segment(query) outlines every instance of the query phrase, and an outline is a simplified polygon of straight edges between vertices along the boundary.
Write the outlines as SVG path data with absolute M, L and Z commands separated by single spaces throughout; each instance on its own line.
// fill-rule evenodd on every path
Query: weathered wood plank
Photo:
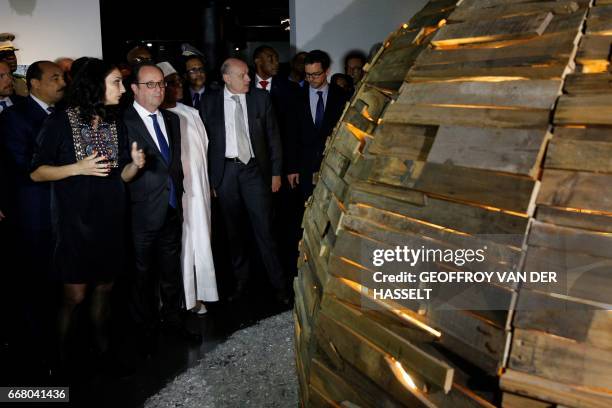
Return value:
M 406 83 L 401 90 L 401 94 L 394 105 L 402 104 L 445 105 L 491 106 L 500 107 L 550 109 L 560 93 L 562 84 L 560 80 L 534 80 L 530 81 L 520 80 L 492 82 L 469 81 L 465 82 L 439 83 Z
M 579 6 L 575 1 L 543 1 L 535 3 L 499 3 L 494 6 L 490 6 L 480 5 L 476 8 L 467 6 L 463 3 L 449 15 L 449 21 L 454 22 L 471 20 L 494 19 L 518 16 L 523 16 L 540 13 L 547 11 L 553 12 L 555 15 L 562 14 L 570 14 L 578 10 Z
M 612 73 L 603 73 L 601 74 L 572 74 L 567 76 L 565 81 L 564 88 L 565 92 L 575 95 L 585 94 L 612 93 Z M 610 42 L 612 42 L 612 37 L 608 37 Z
M 612 143 L 612 133 L 609 128 L 580 127 L 554 127 L 554 135 L 556 139 L 571 140 L 595 141 L 602 142 L 608 142 Z
M 612 233 L 612 216 L 596 214 L 578 211 L 571 211 L 561 208 L 557 208 L 539 205 L 537 209 L 536 217 L 539 221 L 555 224 L 562 226 L 578 228 L 594 231 L 598 231 Z
M 385 123 L 391 122 L 418 125 L 443 125 L 476 127 L 480 126 L 485 127 L 518 128 L 526 129 L 533 128 L 541 128 L 548 125 L 550 113 L 549 109 L 522 110 L 518 109 L 503 109 L 492 107 L 471 107 L 435 105 L 412 105 L 395 103 L 389 107 L 384 118 Z
M 476 206 L 469 205 L 428 197 L 425 201 L 423 193 L 416 192 L 412 194 L 418 194 L 421 201 L 409 198 L 403 199 L 401 193 L 402 189 L 384 189 L 374 184 L 358 184 L 350 186 L 350 191 L 347 203 L 361 203 L 385 210 L 390 211 L 430 223 L 470 234 L 496 234 L 511 237 L 524 235 L 527 227 L 528 218 Z M 514 238 L 505 242 L 515 245 L 519 244 Z M 413 191 L 404 189 L 407 193 Z M 375 190 L 372 186 L 377 186 Z
M 579 408 L 607 408 L 611 406 L 612 402 L 612 397 L 608 393 L 585 390 L 584 387 L 552 381 L 538 376 L 527 374 L 516 370 L 508 369 L 502 374 L 500 382 L 502 389 L 543 400 Z
M 612 284 L 612 261 L 608 258 L 596 257 L 576 252 L 572 252 L 567 250 L 561 251 L 554 249 L 530 246 L 527 252 L 524 271 L 549 271 L 556 272 L 556 282 L 542 283 L 526 282 L 523 287 L 543 292 L 559 294 L 589 301 L 612 305 L 612 290 L 602 290 L 602 288 L 609 288 Z
M 612 213 L 612 176 L 607 174 L 600 174 L 561 170 L 548 169 L 543 172 L 540 192 L 537 198 L 537 204 L 541 204 L 553 207 L 562 207 L 566 208 L 590 210 Z
M 604 66 L 608 65 L 610 58 L 610 50 L 612 42 L 612 38 L 610 36 L 596 35 L 584 35 L 582 38 L 576 57 L 576 61 L 581 64 L 589 64 L 598 63 Z
M 518 177 L 461 167 L 431 163 L 426 163 L 420 175 L 414 182 L 414 189 L 457 200 L 486 205 L 502 209 L 528 214 L 532 212 L 534 197 L 537 192 L 537 181 L 527 178 Z
M 364 407 L 376 407 L 372 400 L 373 396 L 361 393 L 360 390 L 354 388 L 350 385 L 339 375 L 335 373 L 332 369 L 328 367 L 319 359 L 313 359 L 311 364 L 310 377 L 310 385 L 319 391 L 322 395 L 326 395 L 327 399 L 335 402 L 340 406 L 339 404 L 346 401 Z
M 590 344 L 600 349 L 607 350 L 612 350 L 612 315 L 609 311 L 607 305 L 601 304 L 600 307 L 584 303 L 568 297 L 551 296 L 547 294 L 526 289 L 522 289 L 519 294 L 513 324 L 517 328 L 529 330 L 537 330 L 565 338 L 574 340 L 581 343 Z
M 612 35 L 612 5 L 598 5 L 597 7 L 593 7 L 589 15 L 586 25 L 586 34 L 608 35 Z
M 556 406 L 550 403 L 532 399 L 518 395 L 510 393 L 503 393 L 502 408 L 555 408 Z
M 535 331 L 515 329 L 512 350 L 509 361 L 509 367 L 515 370 L 524 372 L 567 384 L 573 384 L 606 390 L 612 390 L 612 375 L 610 375 L 610 366 L 612 366 L 612 351 L 601 350 L 592 346 Z
M 544 164 L 546 168 L 606 173 L 612 173 L 612 143 L 608 142 L 602 142 L 553 138 L 548 146 L 547 156 Z
M 430 152 L 427 158 L 428 162 L 520 174 L 532 177 L 537 176 L 546 141 L 549 136 L 547 129 L 515 130 L 487 128 L 476 128 L 441 126 L 438 131 Z
M 389 123 L 384 123 L 378 126 L 374 134 L 374 140 L 367 148 L 366 153 L 379 155 L 394 156 L 405 159 L 414 160 L 425 160 L 433 143 L 436 132 L 436 127 L 417 126 Z
M 361 311 L 345 304 L 326 295 L 322 300 L 321 309 L 325 314 L 336 321 L 341 322 L 355 332 L 363 336 L 400 362 L 408 372 L 413 372 L 441 388 L 447 393 L 450 391 L 453 380 L 454 370 L 444 362 L 433 357 L 388 329 L 384 326 L 371 319 L 367 319 Z
M 585 254 L 612 259 L 612 236 L 606 233 L 597 232 L 554 225 L 534 220 L 531 226 L 528 242 L 529 245 L 532 245 L 566 251 L 580 252 Z
M 461 23 L 445 25 L 440 29 L 431 41 L 434 46 L 439 47 L 482 42 L 511 39 L 529 38 L 541 35 L 546 29 L 553 18 L 553 14 L 548 12 L 527 16 L 523 16 L 511 17 L 503 19 Z
M 594 95 L 565 95 L 560 97 L 556 109 L 554 119 L 554 124 L 565 125 L 612 125 L 612 105 L 610 102 L 612 99 L 612 93 L 604 94 L 600 94 Z
M 456 66 L 449 65 L 435 69 L 428 69 L 430 66 L 416 66 L 411 69 L 406 76 L 405 80 L 410 83 L 429 82 L 435 81 L 446 82 L 490 80 L 496 81 L 505 80 L 559 80 L 566 74 L 572 71 L 571 65 L 564 61 L 553 60 L 553 61 L 541 64 L 508 66 L 489 66 L 478 63 L 467 63 Z

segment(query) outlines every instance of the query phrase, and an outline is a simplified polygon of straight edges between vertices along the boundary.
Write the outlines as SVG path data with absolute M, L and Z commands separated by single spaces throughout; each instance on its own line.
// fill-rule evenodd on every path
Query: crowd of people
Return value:
M 0 34 L 0 246 L 4 252 L 1 263 L 6 282 L 2 295 L 3 342 L 26 350 L 24 365 L 66 375 L 66 364 L 72 352 L 70 338 L 79 315 L 86 315 L 92 335 L 92 347 L 103 359 L 109 352 L 110 299 L 117 278 L 125 282 L 127 303 L 121 314 L 129 321 L 130 333 L 124 333 L 122 344 L 134 346 L 126 354 L 142 358 L 155 351 L 156 338 L 161 330 L 197 345 L 203 337 L 185 324 L 185 313 L 206 314 L 206 302 L 239 302 L 249 290 L 254 268 L 261 263 L 276 302 L 285 307 L 290 307 L 305 202 L 312 193 L 325 144 L 363 72 L 366 56 L 357 52 L 347 55 L 344 74 L 337 75 L 329 83 L 330 57 L 321 50 L 297 53 L 292 59 L 289 72 L 279 73 L 279 52 L 267 45 L 255 49 L 250 65 L 238 58 L 227 58 L 220 68 L 220 83 L 206 81 L 210 71 L 201 55 L 191 52 L 170 61 L 154 61 L 148 47 L 138 46 L 128 52 L 125 63 L 115 65 L 93 57 L 32 62 L 24 78 L 14 75 L 17 64 L 12 35 Z M 217 289 L 218 257 L 213 248 L 226 254 L 235 284 L 225 293 Z M 52 339 L 48 348 L 35 345 L 42 339 Z M 219 225 L 220 245 L 216 234 L 211 234 L 211 225 Z M 256 248 L 260 260 L 254 260 L 252 248 Z M 59 293 L 55 308 L 51 293 Z

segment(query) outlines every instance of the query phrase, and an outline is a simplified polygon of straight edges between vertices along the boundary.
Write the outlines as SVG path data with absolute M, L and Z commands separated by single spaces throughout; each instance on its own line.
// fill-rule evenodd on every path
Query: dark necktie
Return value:
M 0 101 L 0 106 L 2 109 L 0 111 L 2 111 L 7 108 L 7 103 L 4 101 Z
M 47 110 L 49 113 L 50 114 L 54 112 L 55 112 L 56 108 L 53 106 L 49 106 L 48 105 Z
M 318 99 L 316 107 L 316 112 L 315 121 L 314 123 L 317 130 L 320 130 L 322 125 L 324 113 L 323 91 L 317 91 L 318 97 Z
M 157 119 L 157 115 L 155 114 L 148 115 L 152 118 L 155 132 L 161 154 L 164 160 L 168 167 L 170 166 L 170 151 L 169 146 L 163 134 Z M 170 188 L 170 192 L 169 203 L 172 208 L 177 208 L 177 203 L 174 184 L 171 177 L 168 177 Z
M 194 108 L 199 110 L 200 106 L 200 95 L 199 93 L 195 93 L 193 97 L 193 106 Z
M 262 80 L 260 82 L 259 80 L 260 86 L 261 84 L 262 89 L 267 90 L 267 86 L 269 82 L 270 81 Z

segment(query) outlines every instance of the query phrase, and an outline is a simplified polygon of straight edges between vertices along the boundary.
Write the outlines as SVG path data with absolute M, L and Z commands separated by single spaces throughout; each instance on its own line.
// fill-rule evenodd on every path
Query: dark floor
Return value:
M 200 346 L 192 345 L 179 338 L 161 333 L 158 338 L 158 351 L 142 363 L 133 374 L 126 376 L 115 371 L 113 365 L 107 370 L 100 369 L 100 361 L 96 362 L 94 356 L 86 350 L 80 350 L 79 360 L 74 363 L 73 374 L 70 385 L 70 403 L 60 406 L 83 407 L 140 407 L 147 398 L 157 393 L 164 385 L 189 368 L 195 366 L 203 356 L 225 340 L 236 330 L 249 326 L 262 319 L 281 312 L 287 309 L 270 300 L 274 296 L 269 296 L 268 289 L 261 284 L 251 284 L 251 289 L 242 301 L 231 303 L 221 302 L 207 304 L 208 313 L 201 316 L 189 313 L 185 320 L 191 329 L 199 329 L 203 336 L 203 342 Z M 2 379 L 2 386 L 43 386 L 60 385 L 56 381 L 27 370 L 23 363 L 23 349 L 4 343 L 0 352 Z M 31 406 L 46 406 L 39 403 Z M 28 406 L 21 402 L 18 406 Z M 82 333 L 81 340 L 86 341 Z

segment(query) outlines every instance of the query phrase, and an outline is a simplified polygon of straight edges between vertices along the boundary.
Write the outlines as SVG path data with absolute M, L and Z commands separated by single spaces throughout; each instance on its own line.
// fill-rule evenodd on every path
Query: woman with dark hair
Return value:
M 87 289 L 91 290 L 91 314 L 98 351 L 104 353 L 109 348 L 106 331 L 110 292 L 116 273 L 122 269 L 124 260 L 125 192 L 124 183 L 134 178 L 145 163 L 144 153 L 134 143 L 130 148 L 120 121 L 116 119 L 115 109 L 124 91 L 120 72 L 115 66 L 91 57 L 78 70 L 69 91 L 66 111 L 51 114 L 38 135 L 36 151 L 33 158 L 31 178 L 35 181 L 52 181 L 52 220 L 55 240 L 53 265 L 59 279 L 63 284 L 63 296 L 58 319 L 60 363 L 66 360 L 66 336 L 75 319 L 75 309 L 83 302 Z

